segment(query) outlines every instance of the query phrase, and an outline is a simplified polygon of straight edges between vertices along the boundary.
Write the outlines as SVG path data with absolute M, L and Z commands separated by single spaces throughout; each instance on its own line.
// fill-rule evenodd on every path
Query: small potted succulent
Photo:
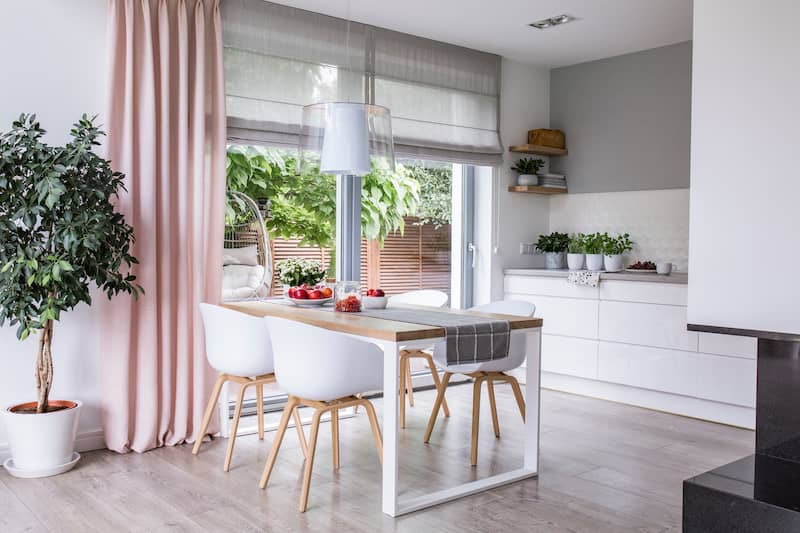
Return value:
M 607 234 L 593 233 L 594 234 L 585 235 L 583 241 L 585 256 L 586 268 L 591 271 L 599 271 L 603 270 L 604 260 L 603 256 L 605 241 Z
M 568 269 L 574 271 L 583 269 L 585 261 L 585 242 L 586 236 L 582 233 L 578 233 L 570 236 L 567 252 L 567 261 Z
M 565 258 L 565 253 L 568 247 L 569 241 L 569 234 L 554 232 L 548 235 L 541 235 L 535 245 L 535 249 L 539 252 L 545 254 L 545 268 L 550 269 L 559 269 L 564 268 Z
M 283 287 L 284 296 L 288 296 L 290 288 L 306 285 L 312 287 L 324 280 L 326 271 L 321 262 L 313 259 L 295 258 L 290 258 L 276 262 L 276 268 L 278 273 L 278 277 Z
M 521 158 L 511 169 L 511 170 L 518 173 L 517 182 L 518 185 L 538 185 L 539 178 L 537 174 L 545 164 L 543 160 L 534 158 Z
M 623 254 L 628 251 L 632 250 L 633 244 L 628 233 L 624 233 L 615 237 L 604 236 L 604 246 L 603 246 L 605 270 L 609 272 L 620 272 L 623 268 Z

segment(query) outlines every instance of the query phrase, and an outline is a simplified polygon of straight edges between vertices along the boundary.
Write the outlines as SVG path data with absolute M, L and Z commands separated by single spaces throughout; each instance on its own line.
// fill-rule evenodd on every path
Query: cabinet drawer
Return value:
M 756 393 L 756 361 L 749 359 L 701 354 L 697 354 L 696 359 L 697 396 L 705 399 L 751 407 L 755 407 Z
M 593 339 L 597 339 L 598 307 L 598 301 L 541 296 L 507 293 L 504 298 L 530 301 L 536 305 L 535 316 L 543 319 L 542 333 L 547 334 L 553 334 Z
M 597 379 L 597 357 L 598 341 L 549 335 L 542 335 L 542 370 L 544 371 L 591 379 Z
M 682 284 L 640 282 L 636 281 L 625 281 L 603 280 L 599 286 L 600 290 L 599 294 L 600 300 L 610 300 L 645 303 L 687 306 L 687 286 Z
M 601 301 L 599 308 L 599 340 L 612 341 L 696 352 L 698 343 L 697 333 L 686 330 L 686 307 L 607 301 Z
M 691 358 L 696 354 L 674 350 L 605 342 L 600 341 L 599 345 L 598 368 L 598 376 L 600 380 L 689 396 L 693 396 L 696 391 L 696 381 Z
M 510 293 L 565 297 L 570 298 L 593 299 L 597 299 L 599 289 L 596 287 L 580 286 L 568 283 L 566 278 L 558 277 L 552 278 L 544 277 L 522 276 L 515 276 L 511 275 L 505 277 L 504 282 L 505 292 Z
M 758 338 L 698 332 L 699 344 L 699 351 L 703 353 L 755 359 L 757 354 L 757 339 Z

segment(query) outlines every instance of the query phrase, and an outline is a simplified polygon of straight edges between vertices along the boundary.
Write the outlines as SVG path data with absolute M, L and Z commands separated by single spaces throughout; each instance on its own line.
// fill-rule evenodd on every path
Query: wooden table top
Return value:
M 434 326 L 394 321 L 365 316 L 358 313 L 349 313 L 335 312 L 328 308 L 324 309 L 307 307 L 303 308 L 285 304 L 273 303 L 265 301 L 245 301 L 222 304 L 226 308 L 259 317 L 270 316 L 280 317 L 339 332 L 395 342 L 418 340 L 444 337 L 445 333 L 444 328 Z M 535 328 L 541 327 L 543 322 L 541 318 L 535 318 L 496 314 L 480 313 L 471 311 L 450 309 L 436 309 L 425 307 L 429 311 L 440 311 L 444 313 L 469 314 L 490 317 L 509 321 L 512 330 Z

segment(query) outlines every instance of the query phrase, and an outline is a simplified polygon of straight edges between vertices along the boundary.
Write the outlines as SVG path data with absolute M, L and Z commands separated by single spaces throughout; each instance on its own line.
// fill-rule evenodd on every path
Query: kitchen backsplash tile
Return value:
M 689 189 L 670 189 L 664 190 L 554 195 L 550 203 L 550 230 L 572 233 L 607 232 L 611 234 L 628 232 L 636 243 L 633 251 L 628 254 L 629 263 L 639 260 L 670 261 L 682 272 L 686 272 L 688 265 L 689 215 Z

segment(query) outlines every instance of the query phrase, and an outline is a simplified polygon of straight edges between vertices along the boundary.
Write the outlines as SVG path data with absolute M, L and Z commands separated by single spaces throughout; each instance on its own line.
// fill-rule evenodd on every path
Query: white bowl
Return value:
M 334 298 L 330 297 L 322 299 L 299 299 L 287 297 L 288 300 L 297 306 L 304 307 L 310 307 L 321 306 L 327 303 L 332 302 Z
M 369 309 L 385 309 L 387 305 L 388 301 L 388 297 L 384 296 L 362 296 L 362 304 L 364 308 Z

